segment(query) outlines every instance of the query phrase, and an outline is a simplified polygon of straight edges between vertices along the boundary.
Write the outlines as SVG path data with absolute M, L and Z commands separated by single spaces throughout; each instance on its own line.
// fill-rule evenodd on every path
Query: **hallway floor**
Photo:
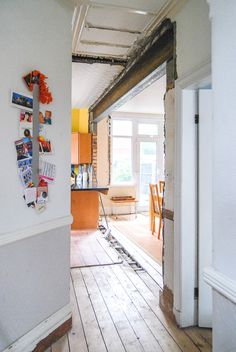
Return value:
M 170 352 L 182 351 L 187 352 L 203 351 L 208 352 L 212 351 L 211 342 L 211 330 L 194 328 L 182 329 L 177 328 L 169 318 L 165 316 L 159 307 L 159 295 L 160 287 L 145 270 L 134 270 L 125 260 L 122 264 L 102 265 L 90 267 L 75 268 L 71 270 L 71 300 L 73 315 L 73 327 L 71 331 L 48 349 L 47 352 L 122 352 L 126 351 L 135 352 L 157 352 L 161 351 Z

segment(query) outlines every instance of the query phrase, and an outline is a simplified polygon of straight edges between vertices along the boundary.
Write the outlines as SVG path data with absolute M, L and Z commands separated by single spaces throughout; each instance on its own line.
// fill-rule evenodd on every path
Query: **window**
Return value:
M 112 136 L 113 134 L 112 143 L 112 183 L 116 184 L 120 184 L 129 183 L 133 181 L 132 163 L 132 121 L 114 120 L 112 127 Z
M 157 124 L 147 123 L 139 123 L 138 126 L 138 134 L 140 135 L 157 136 L 158 134 L 158 128 Z
M 159 177 L 158 170 L 163 168 L 159 155 L 162 151 L 163 140 L 164 136 L 162 132 L 163 128 L 163 120 L 152 118 L 153 119 L 142 117 L 129 117 L 125 118 L 121 117 L 112 117 L 112 128 L 111 151 L 111 183 L 115 185 L 123 185 L 133 183 L 135 183 L 137 187 L 137 191 L 141 191 L 139 198 L 141 199 L 143 194 L 148 194 L 149 184 Z

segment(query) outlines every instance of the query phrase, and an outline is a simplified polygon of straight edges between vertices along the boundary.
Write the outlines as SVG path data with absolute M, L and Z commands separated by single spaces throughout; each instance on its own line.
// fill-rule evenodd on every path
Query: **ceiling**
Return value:
M 140 113 L 153 114 L 164 114 L 164 96 L 166 89 L 166 75 L 162 76 L 162 77 L 133 98 L 127 102 L 115 111 L 124 112 Z
M 174 0 L 77 0 L 74 12 L 72 24 L 73 33 L 72 54 L 83 59 L 95 58 L 113 60 L 113 64 L 95 63 L 73 63 L 72 70 L 72 107 L 89 107 L 98 99 L 114 79 L 124 68 L 124 64 L 119 64 L 118 60 L 128 61 L 132 57 L 146 37 L 154 28 L 161 10 Z

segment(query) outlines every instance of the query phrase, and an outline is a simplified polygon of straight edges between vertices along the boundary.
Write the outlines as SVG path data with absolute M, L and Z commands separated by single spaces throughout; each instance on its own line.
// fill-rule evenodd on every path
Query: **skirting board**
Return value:
M 32 226 L 15 231 L 2 234 L 0 234 L 0 246 L 2 246 L 30 237 L 44 233 L 53 229 L 69 225 L 71 225 L 73 219 L 71 215 L 59 218 L 48 221 Z
M 236 281 L 233 280 L 228 277 L 224 274 L 216 270 L 212 267 L 207 267 L 209 268 L 205 268 L 203 275 L 204 279 L 212 288 L 235 304 L 236 304 Z
M 39 343 L 59 327 L 65 322 L 70 319 L 72 315 L 71 310 L 70 303 L 45 320 L 26 334 L 22 337 L 9 346 L 1 352 L 32 352 Z

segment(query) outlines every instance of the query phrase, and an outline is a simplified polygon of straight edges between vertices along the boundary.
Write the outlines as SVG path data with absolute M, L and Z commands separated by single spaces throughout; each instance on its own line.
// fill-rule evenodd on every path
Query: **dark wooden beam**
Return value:
M 113 65 L 126 66 L 128 61 L 127 59 L 117 58 L 108 57 L 98 56 L 81 55 L 73 54 L 72 57 L 72 62 L 76 63 L 80 63 L 95 64 L 93 63 L 106 64 Z
M 172 60 L 174 57 L 175 46 L 174 33 L 174 24 L 169 24 L 166 30 L 161 33 L 156 41 L 150 46 L 131 68 L 121 78 L 107 93 L 103 98 L 92 106 L 90 110 L 93 114 L 93 119 L 98 121 L 98 118 L 114 110 L 114 107 L 120 99 L 146 78 L 149 75 L 165 62 Z
M 67 333 L 72 327 L 72 318 L 70 318 L 62 324 L 52 332 L 49 335 L 39 342 L 32 352 L 43 352 L 55 342 Z

